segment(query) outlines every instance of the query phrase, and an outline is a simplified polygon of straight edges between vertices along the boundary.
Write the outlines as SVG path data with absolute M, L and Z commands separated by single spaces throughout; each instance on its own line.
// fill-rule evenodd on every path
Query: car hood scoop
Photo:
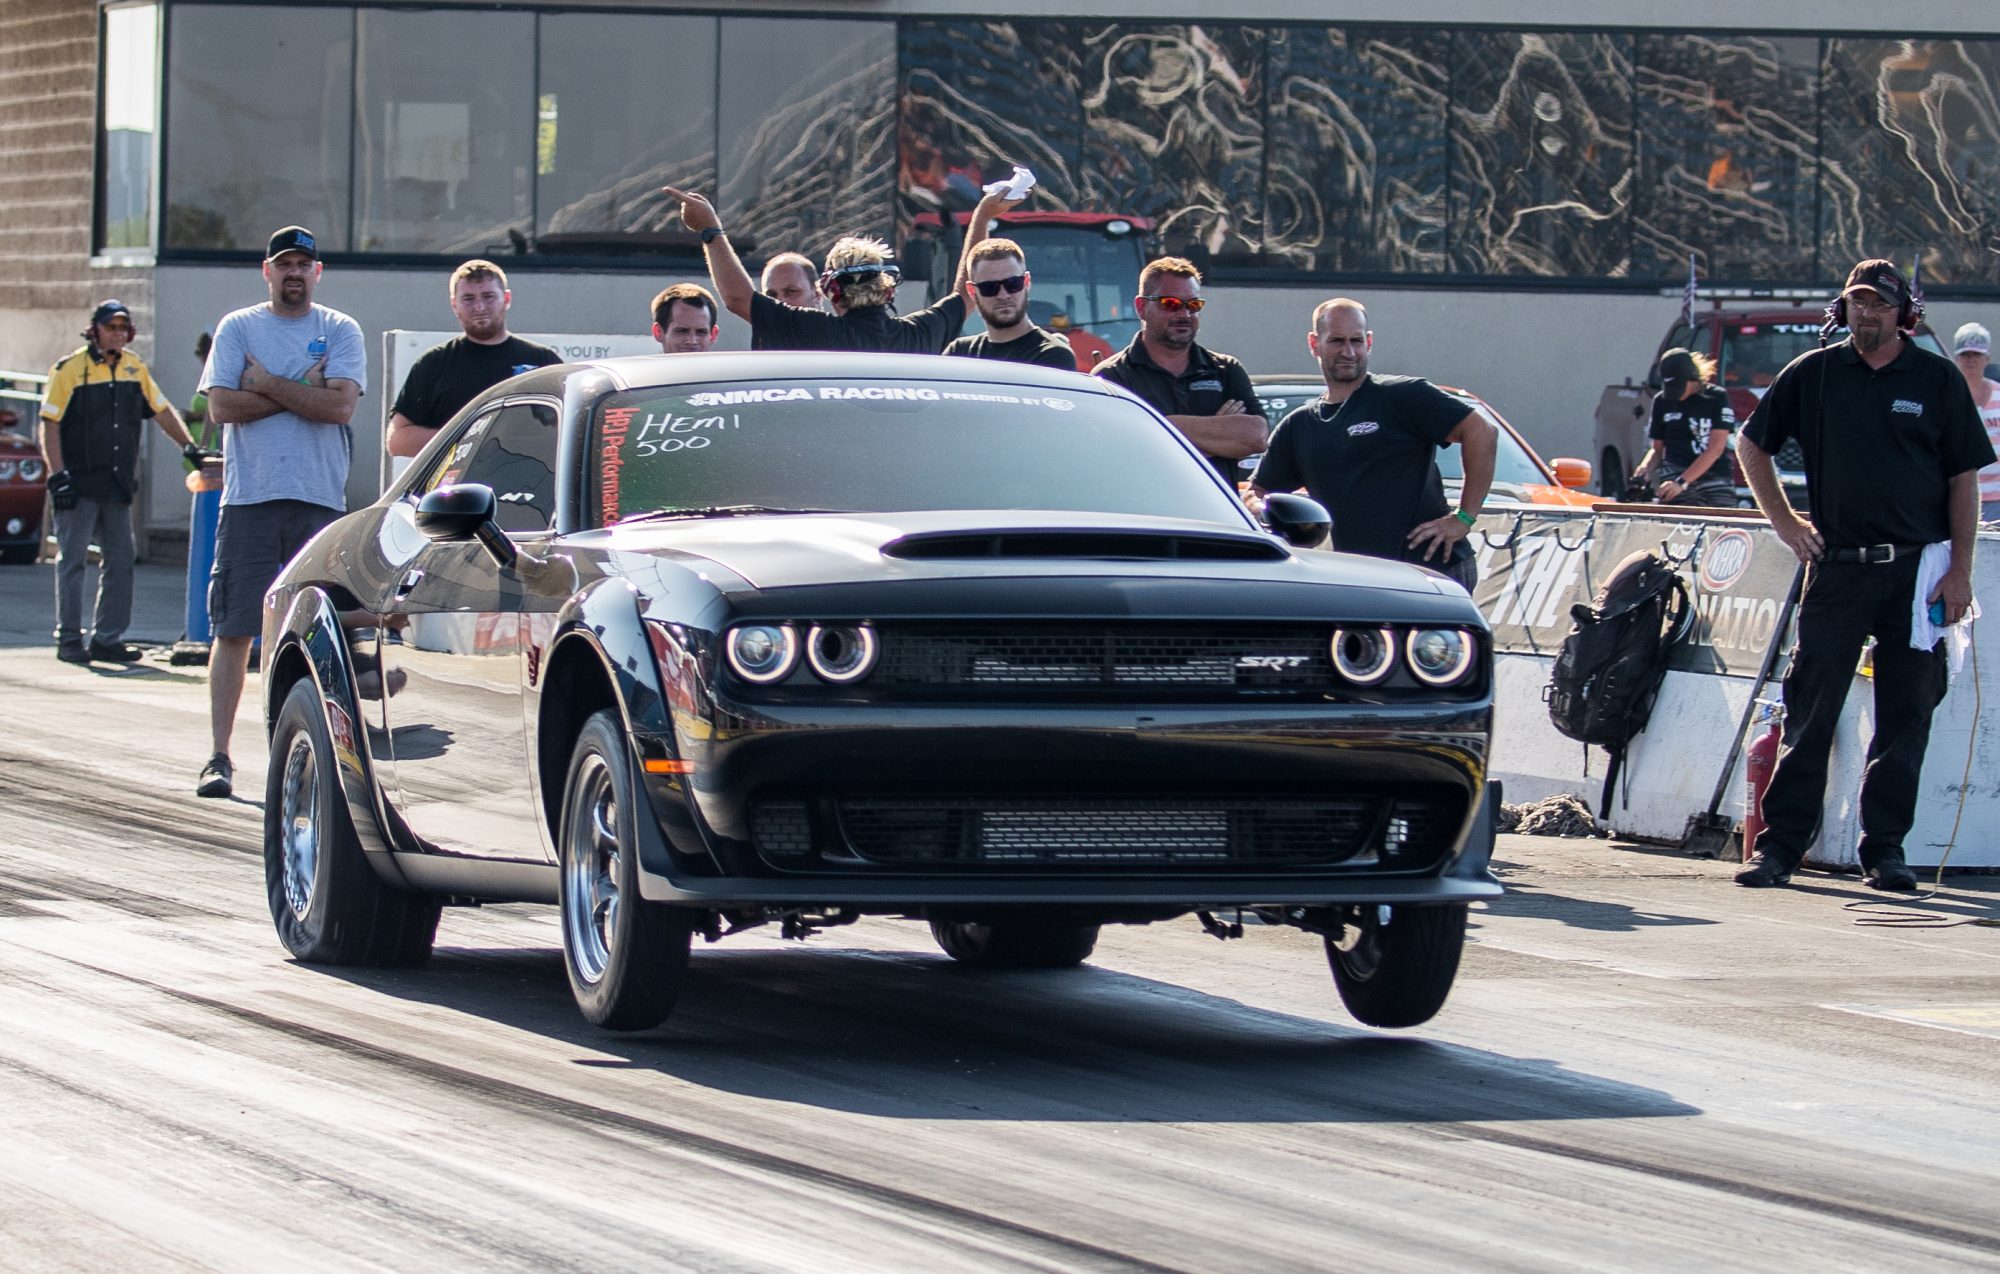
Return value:
M 882 546 L 883 556 L 909 560 L 1016 559 L 1061 559 L 1269 562 L 1285 561 L 1289 553 L 1277 542 L 1259 537 L 1220 534 L 1200 534 L 1105 528 L 1020 528 L 990 531 L 942 531 L 907 534 Z

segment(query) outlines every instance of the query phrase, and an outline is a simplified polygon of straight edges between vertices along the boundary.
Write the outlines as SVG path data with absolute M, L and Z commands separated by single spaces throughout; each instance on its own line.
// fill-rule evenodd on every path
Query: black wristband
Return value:
M 726 233 L 720 226 L 711 226 L 699 231 L 699 238 L 702 245 L 706 246 Z

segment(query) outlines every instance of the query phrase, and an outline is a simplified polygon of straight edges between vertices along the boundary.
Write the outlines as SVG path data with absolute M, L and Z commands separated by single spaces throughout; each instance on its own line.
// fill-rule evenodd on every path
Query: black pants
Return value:
M 1946 659 L 1941 643 L 1927 652 L 1910 648 L 1910 621 L 1919 556 L 1914 554 L 1883 565 L 1824 562 L 1810 567 L 1799 614 L 1797 645 L 1783 691 L 1786 713 L 1780 751 L 1762 809 L 1768 830 L 1760 836 L 1759 849 L 1796 865 L 1817 836 L 1824 804 L 1829 752 L 1866 636 L 1874 636 L 1875 730 L 1868 749 L 1860 802 L 1863 837 L 1858 851 L 1864 868 L 1901 855 L 1903 839 L 1912 825 L 1932 716 L 1947 687 Z

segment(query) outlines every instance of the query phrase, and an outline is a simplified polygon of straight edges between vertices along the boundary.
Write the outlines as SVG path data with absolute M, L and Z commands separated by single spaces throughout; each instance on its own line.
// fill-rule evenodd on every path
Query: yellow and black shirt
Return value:
M 63 463 L 74 479 L 78 495 L 91 499 L 130 502 L 136 490 L 136 472 L 143 424 L 168 405 L 143 361 L 129 350 L 122 352 L 115 365 L 86 345 L 58 362 L 51 371 L 41 411 L 42 419 L 58 426 Z

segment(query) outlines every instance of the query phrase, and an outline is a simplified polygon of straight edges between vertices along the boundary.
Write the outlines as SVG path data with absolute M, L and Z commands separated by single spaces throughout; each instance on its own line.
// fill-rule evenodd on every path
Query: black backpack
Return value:
M 1575 622 L 1559 647 L 1545 695 L 1554 728 L 1571 739 L 1608 748 L 1611 760 L 1598 810 L 1605 813 L 1628 742 L 1645 728 L 1664 677 L 1668 651 L 1692 629 L 1693 609 L 1686 586 L 1671 566 L 1656 554 L 1641 550 L 1622 560 L 1599 592 L 1594 605 L 1575 604 L 1570 611 Z

